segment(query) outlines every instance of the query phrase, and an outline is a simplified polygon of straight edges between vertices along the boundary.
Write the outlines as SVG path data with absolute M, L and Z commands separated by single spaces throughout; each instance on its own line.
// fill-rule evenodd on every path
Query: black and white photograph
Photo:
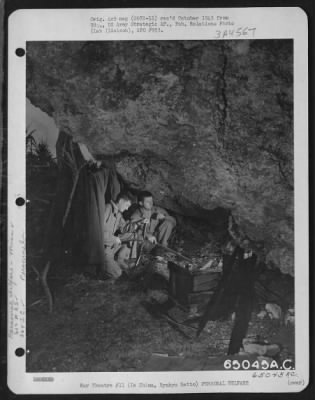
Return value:
M 223 369 L 225 355 L 237 355 L 236 359 L 280 360 L 289 358 L 294 363 L 294 310 L 293 105 L 292 40 L 244 40 L 240 41 L 42 42 L 27 43 L 27 148 L 26 186 L 28 203 L 26 212 L 27 256 L 27 344 L 30 351 L 26 368 L 31 371 L 119 371 Z
M 255 38 L 248 24 L 246 35 L 238 39 L 227 37 L 191 39 L 184 37 L 166 39 L 118 40 L 75 40 L 29 40 L 25 42 L 25 300 L 25 373 L 40 377 L 58 373 L 114 373 L 168 372 L 159 383 L 108 380 L 81 382 L 80 387 L 114 392 L 119 389 L 153 390 L 155 385 L 164 390 L 201 391 L 224 390 L 227 384 L 242 391 L 249 382 L 239 377 L 224 379 L 225 371 L 250 373 L 256 380 L 262 374 L 294 381 L 297 357 L 296 302 L 296 276 L 305 264 L 297 258 L 295 141 L 297 110 L 294 94 L 295 74 L 294 64 L 295 50 L 293 38 Z M 215 380 L 188 378 L 172 382 L 173 371 L 218 371 Z M 156 29 L 154 16 L 144 20 L 140 18 L 129 19 L 130 29 Z M 111 19 L 112 32 L 124 27 L 125 20 L 118 16 Z M 197 21 L 188 14 L 177 21 L 188 26 Z M 211 25 L 211 18 L 198 17 L 198 23 Z M 102 22 L 90 19 L 97 31 Z

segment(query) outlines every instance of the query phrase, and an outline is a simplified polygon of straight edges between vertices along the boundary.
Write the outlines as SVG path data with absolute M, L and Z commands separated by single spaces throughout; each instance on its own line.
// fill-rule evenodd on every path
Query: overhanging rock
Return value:
M 50 42 L 32 42 L 27 45 L 27 96 L 33 104 L 52 116 L 59 127 L 87 145 L 93 153 L 112 156 L 122 177 L 134 188 L 146 188 L 153 191 L 159 203 L 175 211 L 210 210 L 219 207 L 231 210 L 234 219 L 251 240 L 264 242 L 267 260 L 286 272 L 293 274 L 294 213 L 293 202 L 293 139 L 292 40 L 269 40 L 243 41 L 180 41 Z

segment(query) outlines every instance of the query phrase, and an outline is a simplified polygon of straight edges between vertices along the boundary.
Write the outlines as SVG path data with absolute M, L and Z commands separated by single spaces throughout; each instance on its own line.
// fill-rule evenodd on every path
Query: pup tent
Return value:
M 124 189 L 123 183 L 117 174 L 113 165 L 96 161 L 85 145 L 74 141 L 71 136 L 64 132 L 60 132 L 56 145 L 57 163 L 58 168 L 56 194 L 53 200 L 43 247 L 44 260 L 45 265 L 42 275 L 42 281 L 44 289 L 49 301 L 49 310 L 52 311 L 53 303 L 52 296 L 47 283 L 47 276 L 51 266 L 61 262 L 66 255 L 71 260 L 71 264 L 79 270 L 93 273 L 104 264 L 104 252 L 103 245 L 104 241 L 103 222 L 105 203 L 116 198 L 119 192 Z

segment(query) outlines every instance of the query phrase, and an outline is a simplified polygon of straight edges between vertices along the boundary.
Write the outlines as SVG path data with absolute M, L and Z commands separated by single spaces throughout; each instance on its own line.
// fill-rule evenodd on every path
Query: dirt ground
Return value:
M 210 321 L 200 336 L 196 337 L 197 322 L 185 322 L 192 313 L 175 306 L 168 306 L 167 315 L 177 321 L 184 322 L 184 325 L 174 325 L 171 319 L 167 320 L 159 313 L 156 300 L 167 295 L 167 290 L 154 290 L 154 284 L 148 287 L 146 272 L 132 278 L 121 279 L 116 282 L 93 280 L 82 274 L 74 274 L 67 276 L 52 276 L 50 282 L 55 298 L 54 310 L 49 314 L 47 303 L 37 276 L 33 271 L 28 278 L 27 315 L 27 372 L 106 371 L 192 370 L 224 369 L 223 365 L 227 352 L 230 336 L 233 326 L 232 317 L 225 321 Z M 294 328 L 283 326 L 279 321 L 267 319 L 261 320 L 257 318 L 257 309 L 252 315 L 247 337 L 264 342 L 279 343 L 282 351 L 275 357 L 278 362 L 284 359 L 293 359 L 294 349 Z M 149 270 L 156 260 L 147 254 L 142 261 L 142 271 Z M 256 357 L 247 355 L 243 357 L 252 359 Z

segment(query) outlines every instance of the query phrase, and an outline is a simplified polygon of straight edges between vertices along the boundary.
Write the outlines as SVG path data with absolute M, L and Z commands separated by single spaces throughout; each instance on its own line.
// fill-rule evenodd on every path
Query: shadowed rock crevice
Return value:
M 254 241 L 263 242 L 267 261 L 285 272 L 294 273 L 293 142 L 293 65 L 292 40 L 243 40 L 239 41 L 220 41 L 56 42 L 52 43 L 32 42 L 27 45 L 27 95 L 31 102 L 53 117 L 58 127 L 87 145 L 91 152 L 102 157 L 112 157 L 119 173 L 129 186 L 138 189 L 145 187 L 154 193 L 158 203 L 177 213 L 197 214 L 220 208 L 230 211 L 237 225 Z

